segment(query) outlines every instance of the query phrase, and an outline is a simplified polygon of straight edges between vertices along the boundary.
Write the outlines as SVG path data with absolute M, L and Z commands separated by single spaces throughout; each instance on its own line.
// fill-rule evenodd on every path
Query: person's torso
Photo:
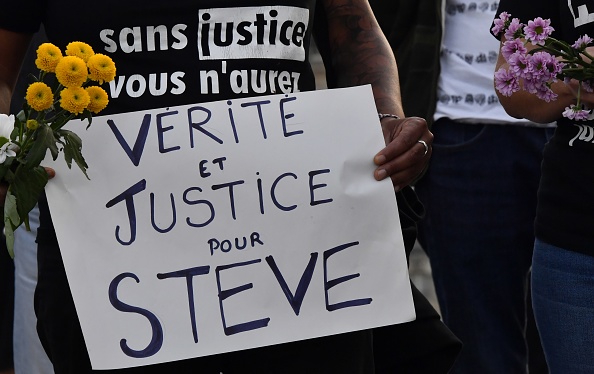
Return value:
M 536 235 L 541 239 L 557 246 L 588 254 L 594 255 L 594 196 L 592 188 L 594 184 L 594 170 L 589 166 L 594 157 L 594 120 L 576 121 L 561 117 L 557 120 L 558 126 L 553 137 L 545 148 L 542 167 L 542 177 L 539 192 L 539 203 L 536 222 Z M 515 0 L 501 0 L 499 11 L 506 11 L 524 23 L 537 17 L 551 20 L 551 25 L 555 30 L 553 36 L 572 44 L 583 34 L 594 35 L 594 0 L 558 0 L 552 1 L 532 0 L 519 2 Z
M 112 99 L 106 112 L 121 112 L 241 97 L 309 90 L 314 89 L 314 77 L 307 59 L 316 0 L 251 0 L 247 1 L 211 0 L 192 1 L 188 0 L 150 1 L 143 0 L 105 1 L 89 10 L 87 4 L 72 0 L 47 0 L 47 11 L 43 19 L 49 40 L 62 49 L 71 41 L 82 41 L 91 45 L 97 53 L 109 55 L 116 63 L 117 75 L 114 81 L 105 86 Z
M 439 80 L 436 112 L 434 117 L 436 120 L 443 117 L 475 123 L 479 122 L 494 123 L 516 123 L 519 121 L 507 115 L 500 103 L 493 87 L 493 74 L 497 60 L 499 44 L 489 33 L 490 26 L 497 9 L 498 1 L 446 0 L 444 31 L 441 56 L 440 60 L 441 72 Z

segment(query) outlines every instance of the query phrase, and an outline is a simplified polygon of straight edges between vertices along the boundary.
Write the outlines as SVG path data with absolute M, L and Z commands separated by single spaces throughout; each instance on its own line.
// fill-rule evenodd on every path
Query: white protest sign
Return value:
M 394 191 L 389 180 L 378 182 L 373 179 L 373 157 L 384 145 L 370 86 L 231 100 L 96 117 L 87 131 L 85 121 L 68 124 L 83 139 L 83 153 L 89 166 L 89 181 L 75 165 L 70 171 L 62 160 L 46 163 L 58 171 L 46 190 L 70 285 L 94 370 L 146 365 L 317 337 L 414 320 L 414 311 Z

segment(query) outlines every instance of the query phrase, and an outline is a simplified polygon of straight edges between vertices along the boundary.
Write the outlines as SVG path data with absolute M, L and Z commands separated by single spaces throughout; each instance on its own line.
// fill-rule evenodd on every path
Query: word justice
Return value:
M 287 191 L 295 190 L 295 184 L 289 182 L 299 180 L 298 174 L 287 172 L 278 176 L 268 185 L 264 185 L 262 178 L 258 177 L 255 184 L 255 191 L 250 195 L 256 195 L 258 200 L 259 213 L 265 215 L 265 196 L 269 196 L 271 205 L 279 210 L 288 212 L 298 208 L 299 203 L 294 201 L 289 203 L 286 202 L 287 198 L 278 198 L 283 188 Z M 115 239 L 123 246 L 131 245 L 136 239 L 138 218 L 135 202 L 147 202 L 146 193 L 147 181 L 143 179 L 106 203 L 106 208 L 111 208 L 121 203 L 125 203 L 130 234 L 128 239 L 122 238 L 120 224 L 115 227 Z M 222 209 L 209 200 L 202 198 L 195 198 L 196 194 L 202 197 L 203 189 L 197 186 L 192 186 L 185 190 L 181 198 L 185 207 L 196 206 L 195 215 L 202 218 L 193 218 L 188 215 L 185 219 L 187 226 L 194 228 L 200 228 L 208 226 Z M 232 219 L 236 221 L 238 214 L 238 207 L 246 206 L 240 202 L 247 196 L 241 188 L 247 185 L 245 180 L 240 179 L 223 183 L 211 185 L 210 189 L 228 195 L 228 200 L 229 211 Z M 317 196 L 315 191 L 327 187 L 327 183 L 321 183 L 315 178 L 323 178 L 323 174 L 329 174 L 331 169 L 309 170 L 305 187 L 301 187 L 300 191 L 307 191 L 308 196 L 299 200 L 303 202 L 308 201 L 307 205 L 312 207 L 317 205 L 330 203 L 334 200 L 325 196 Z M 151 226 L 156 232 L 166 233 L 172 230 L 177 224 L 178 210 L 176 199 L 173 193 L 169 194 L 171 219 L 168 227 L 160 227 L 155 223 L 161 221 L 156 218 L 155 206 L 156 194 L 150 191 L 148 198 Z M 222 201 L 220 195 L 219 197 L 211 200 Z M 254 212 L 250 212 L 244 216 L 251 216 Z M 226 221 L 230 217 L 224 217 Z

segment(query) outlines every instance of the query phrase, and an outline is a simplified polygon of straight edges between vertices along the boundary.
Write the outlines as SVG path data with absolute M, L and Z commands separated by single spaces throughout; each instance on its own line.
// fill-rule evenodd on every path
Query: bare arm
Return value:
M 367 0 L 323 0 L 328 19 L 329 39 L 333 64 L 338 80 L 338 84 L 343 87 L 356 85 L 371 84 L 378 112 L 389 113 L 404 117 L 400 95 L 397 66 L 391 49 L 376 21 Z M 425 120 L 418 118 L 397 119 L 387 118 L 382 121 L 382 128 L 387 146 L 377 154 L 374 160 L 378 167 L 374 173 L 377 180 L 390 176 L 397 190 L 413 182 L 423 170 L 428 162 L 433 136 L 429 131 Z M 425 146 L 419 143 L 419 139 L 425 141 L 429 146 L 429 153 L 425 155 Z
M 339 85 L 343 87 L 366 84 L 371 84 L 379 111 L 404 116 L 401 103 L 397 68 L 392 51 L 375 19 L 367 1 L 353 0 L 324 0 L 328 19 L 329 37 L 331 48 L 333 66 L 337 72 Z

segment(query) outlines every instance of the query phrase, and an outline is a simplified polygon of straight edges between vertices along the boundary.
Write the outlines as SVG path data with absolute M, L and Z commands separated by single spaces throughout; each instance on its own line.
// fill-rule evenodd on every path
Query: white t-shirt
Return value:
M 446 0 L 445 11 L 445 25 L 442 45 L 441 64 L 441 72 L 438 85 L 438 100 L 434 120 L 445 117 L 464 122 L 483 123 L 511 123 L 522 125 L 536 125 L 524 120 L 518 120 L 508 115 L 500 104 L 494 88 L 493 76 L 498 55 L 499 43 L 490 33 L 490 28 L 498 6 L 499 1 L 473 0 Z

